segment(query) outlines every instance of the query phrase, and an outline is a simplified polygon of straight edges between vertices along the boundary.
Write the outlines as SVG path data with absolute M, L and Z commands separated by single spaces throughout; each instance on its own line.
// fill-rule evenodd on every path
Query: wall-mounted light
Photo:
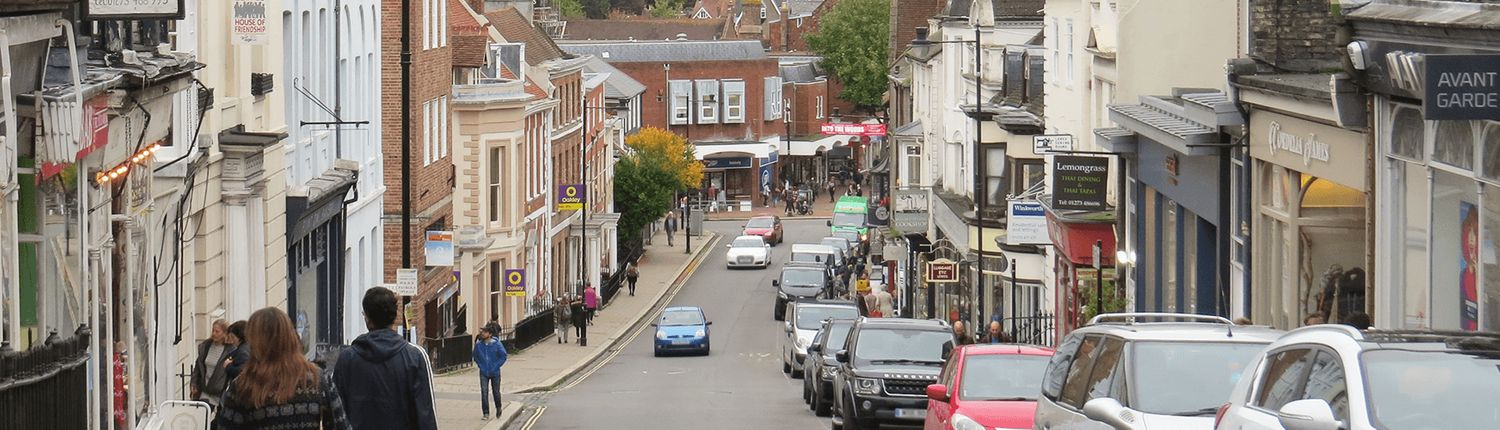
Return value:
M 161 149 L 162 145 L 153 143 L 147 147 L 138 151 L 130 156 L 128 160 L 117 165 L 110 169 L 96 172 L 95 179 L 97 185 L 102 186 L 111 181 L 117 180 L 122 177 L 126 177 L 134 165 L 143 165 L 151 160 L 152 156 Z

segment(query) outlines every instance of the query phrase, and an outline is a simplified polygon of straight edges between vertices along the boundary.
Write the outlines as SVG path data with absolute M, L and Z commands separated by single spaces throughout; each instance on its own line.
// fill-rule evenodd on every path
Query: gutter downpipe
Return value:
M 4 170 L 2 178 L 6 206 L 0 213 L 7 214 L 5 224 L 6 246 L 16 246 L 18 239 L 14 213 L 17 203 L 18 194 L 16 190 L 16 154 L 8 148 L 16 148 L 17 134 L 16 101 L 11 89 L 12 69 L 9 38 L 6 30 L 0 28 L 0 71 L 0 92 L 3 92 L 5 107 L 4 111 L 5 129 L 4 149 L 0 149 L 6 158 L 0 162 Z M 4 260 L 4 267 L 1 271 L 7 277 L 3 296 L 6 300 L 5 311 L 6 319 L 0 343 L 10 343 L 13 349 L 19 334 L 19 278 L 13 268 L 18 267 L 18 256 L 11 252 Z

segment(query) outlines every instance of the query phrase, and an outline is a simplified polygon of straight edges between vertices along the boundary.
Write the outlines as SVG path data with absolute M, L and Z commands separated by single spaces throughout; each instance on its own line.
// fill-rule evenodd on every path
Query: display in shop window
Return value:
M 1459 267 L 1460 273 L 1460 328 L 1467 331 L 1478 331 L 1478 301 L 1476 273 L 1478 261 L 1478 214 L 1477 207 L 1473 203 L 1461 201 L 1459 214 L 1460 218 L 1461 238 L 1461 259 Z

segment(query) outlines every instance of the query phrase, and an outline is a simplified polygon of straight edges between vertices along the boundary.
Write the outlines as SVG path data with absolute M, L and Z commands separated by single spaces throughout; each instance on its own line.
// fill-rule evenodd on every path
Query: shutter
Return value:
M 1028 62 L 1027 91 L 1025 103 L 1032 106 L 1041 107 L 1043 102 L 1044 94 L 1044 55 L 1037 55 L 1027 54 Z
M 763 104 L 763 116 L 767 121 L 771 121 L 781 119 L 783 110 L 781 105 L 782 95 L 782 84 L 780 76 L 764 77 Z
M 1023 72 L 1026 66 L 1023 55 L 1025 51 L 1019 50 L 1012 51 L 1008 50 L 1005 53 L 1004 76 L 1004 89 L 1005 99 L 1017 101 L 1021 99 L 1023 92 Z
M 687 118 L 678 118 L 677 113 L 683 109 L 689 109 L 690 103 L 685 103 L 687 99 L 691 99 L 692 93 L 692 82 L 685 80 L 674 80 L 669 82 L 669 111 L 668 116 L 670 124 L 677 125 L 690 124 L 692 115 L 690 111 Z
M 724 123 L 743 123 L 746 115 L 744 110 L 745 104 L 744 96 L 745 90 L 745 83 L 742 81 L 726 81 L 722 83 L 724 96 L 723 105 L 723 109 Z M 737 113 L 731 118 L 731 110 Z
M 711 124 L 720 122 L 719 107 L 719 101 L 722 97 L 719 93 L 719 84 L 717 80 L 696 80 L 698 102 L 695 106 L 696 113 L 699 124 Z

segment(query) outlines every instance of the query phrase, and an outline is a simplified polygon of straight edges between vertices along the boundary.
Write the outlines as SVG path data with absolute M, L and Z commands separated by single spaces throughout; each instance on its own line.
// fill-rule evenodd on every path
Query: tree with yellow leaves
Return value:
M 638 133 L 626 138 L 626 145 L 643 156 L 659 159 L 665 169 L 676 174 L 681 179 L 677 190 L 698 188 L 703 178 L 703 166 L 701 161 L 696 159 L 693 146 L 684 137 L 660 128 L 645 126 Z
M 619 223 L 621 232 L 629 239 L 635 238 L 647 224 L 663 216 L 672 209 L 675 197 L 679 191 L 697 188 L 703 177 L 702 163 L 695 158 L 693 146 L 682 137 L 663 129 L 652 127 L 647 127 L 626 139 L 626 144 L 631 150 L 616 163 L 615 176 L 616 209 L 621 215 Z

